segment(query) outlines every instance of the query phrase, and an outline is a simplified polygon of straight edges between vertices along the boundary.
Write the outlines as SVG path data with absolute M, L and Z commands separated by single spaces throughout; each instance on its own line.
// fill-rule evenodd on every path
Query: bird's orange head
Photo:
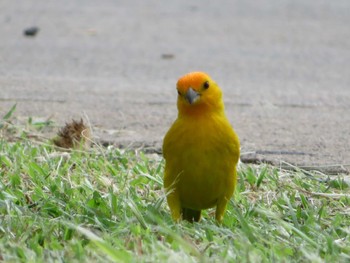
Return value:
M 217 112 L 221 113 L 224 109 L 224 105 L 222 99 L 222 92 L 218 85 L 205 73 L 201 72 L 193 72 L 185 75 L 180 78 L 177 83 L 178 98 L 177 103 L 179 115 L 202 115 L 205 113 L 213 113 Z

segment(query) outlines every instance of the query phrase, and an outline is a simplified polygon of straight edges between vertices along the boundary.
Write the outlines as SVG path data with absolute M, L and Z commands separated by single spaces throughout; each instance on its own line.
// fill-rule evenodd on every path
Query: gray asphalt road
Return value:
M 155 1 L 98 1 L 88 0 L 74 1 L 15 0 L 0 2 L 0 114 L 4 113 L 17 101 L 17 119 L 32 117 L 52 117 L 59 125 L 73 117 L 87 116 L 93 126 L 96 139 L 113 142 L 122 145 L 142 145 L 159 148 L 164 134 L 176 116 L 176 96 L 175 85 L 177 78 L 188 72 L 198 70 L 207 72 L 217 81 L 224 91 L 227 114 L 241 139 L 242 147 L 242 159 L 246 161 L 269 161 L 279 165 L 283 161 L 303 166 L 327 167 L 333 170 L 349 170 L 350 158 L 350 0 L 321 0 L 207 1 Z M 23 30 L 36 25 L 40 30 L 35 37 L 23 36 Z

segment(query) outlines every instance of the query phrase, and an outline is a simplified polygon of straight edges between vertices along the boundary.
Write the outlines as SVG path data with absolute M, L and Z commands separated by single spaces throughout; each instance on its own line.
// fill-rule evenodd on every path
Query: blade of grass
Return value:
M 116 262 L 130 262 L 131 258 L 131 255 L 125 250 L 117 250 L 107 243 L 101 238 L 89 230 L 80 226 L 75 226 L 69 223 L 65 223 L 75 229 L 79 232 L 85 236 L 91 241 L 100 249 L 111 259 Z
M 253 243 L 257 240 L 253 233 L 253 232 L 249 225 L 243 216 L 240 210 L 232 200 L 232 205 L 241 224 L 243 232 L 246 234 L 250 242 Z
M 4 115 L 3 120 L 7 120 L 10 119 L 13 113 L 16 109 L 16 105 L 18 104 L 14 104 L 8 112 Z

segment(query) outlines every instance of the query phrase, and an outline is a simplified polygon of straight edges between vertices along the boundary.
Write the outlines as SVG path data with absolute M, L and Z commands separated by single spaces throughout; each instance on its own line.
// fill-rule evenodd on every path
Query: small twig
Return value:
M 331 193 L 327 193 L 311 192 L 300 188 L 296 188 L 300 191 L 310 195 L 323 197 L 335 199 L 339 199 L 344 197 L 349 198 L 350 198 L 350 194 L 343 194 Z
M 280 169 L 288 171 L 300 172 L 304 174 L 310 178 L 319 182 L 324 182 L 325 180 L 323 179 L 315 178 L 315 175 L 309 171 L 284 161 L 283 161 L 280 163 L 285 165 L 283 167 L 281 164 Z
M 321 173 L 322 169 L 323 171 L 327 169 L 330 169 L 326 171 L 328 172 L 326 173 L 333 175 L 337 175 L 340 173 L 349 173 L 349 169 L 345 168 L 348 167 L 350 168 L 350 164 L 332 164 L 328 165 L 310 166 L 296 166 L 287 162 L 283 161 L 281 161 L 280 169 L 281 168 L 287 170 L 300 171 L 306 174 L 307 175 L 309 175 L 314 176 L 308 171 L 316 171 Z

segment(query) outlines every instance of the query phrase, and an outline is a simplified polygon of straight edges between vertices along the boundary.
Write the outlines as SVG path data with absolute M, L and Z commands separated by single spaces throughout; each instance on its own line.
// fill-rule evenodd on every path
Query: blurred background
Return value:
M 75 1 L 14 0 L 0 2 L 0 114 L 4 115 L 13 104 L 17 102 L 16 117 L 20 123 L 27 121 L 28 117 L 50 119 L 59 125 L 73 118 L 88 118 L 93 128 L 96 140 L 127 146 L 144 146 L 159 151 L 163 136 L 177 115 L 175 83 L 179 77 L 191 71 L 205 71 L 223 88 L 227 114 L 241 139 L 243 157 L 248 161 L 286 161 L 301 165 L 345 165 L 350 163 L 350 111 L 350 1 L 346 0 L 283 0 L 241 1 L 237 0 L 203 1 L 140 1 L 99 1 L 85 0 Z

